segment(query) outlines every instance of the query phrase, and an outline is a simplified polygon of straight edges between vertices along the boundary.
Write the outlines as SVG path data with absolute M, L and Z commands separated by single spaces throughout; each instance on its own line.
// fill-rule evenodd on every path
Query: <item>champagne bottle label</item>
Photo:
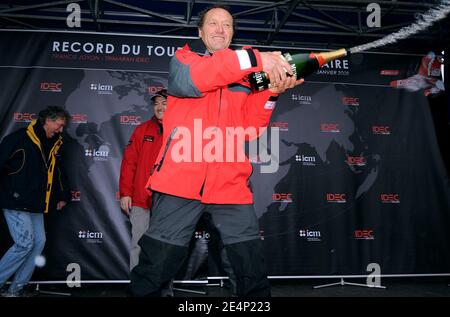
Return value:
M 290 65 L 293 73 L 293 76 L 297 79 L 298 79 L 297 74 L 297 67 L 295 63 L 293 61 L 291 54 L 287 53 L 283 54 L 283 55 L 286 60 Z
M 318 53 L 311 53 L 309 54 L 303 53 L 292 55 L 288 53 L 283 54 L 282 56 L 290 65 L 294 76 L 297 79 L 307 76 L 313 73 L 318 69 L 330 61 L 347 55 L 347 51 L 344 49 L 340 49 L 334 51 Z M 257 72 L 251 74 L 249 77 L 250 86 L 253 91 L 261 91 L 271 87 L 270 84 L 270 80 L 265 72 Z
M 254 72 L 249 76 L 249 80 L 250 84 L 252 90 L 257 92 L 262 91 L 268 88 L 270 88 L 270 82 L 265 72 Z

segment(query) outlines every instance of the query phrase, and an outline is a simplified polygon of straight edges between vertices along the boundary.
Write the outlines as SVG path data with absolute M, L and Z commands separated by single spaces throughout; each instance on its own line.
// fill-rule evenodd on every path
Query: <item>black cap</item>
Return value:
M 155 97 L 162 97 L 166 99 L 167 99 L 168 94 L 167 93 L 167 89 L 164 88 L 159 90 L 151 97 L 151 101 L 153 101 L 157 98 Z

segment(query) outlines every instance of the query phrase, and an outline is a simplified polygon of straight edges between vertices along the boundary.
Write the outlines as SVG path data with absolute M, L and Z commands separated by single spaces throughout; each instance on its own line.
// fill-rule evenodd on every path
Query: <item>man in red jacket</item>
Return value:
M 255 138 L 267 127 L 278 94 L 301 83 L 294 78 L 289 64 L 281 58 L 281 52 L 263 52 L 250 48 L 235 50 L 229 49 L 233 34 L 234 20 L 226 7 L 216 5 L 205 10 L 199 17 L 199 47 L 185 47 L 177 51 L 171 61 L 169 70 L 168 105 L 164 120 L 163 144 L 151 176 L 149 184 L 154 192 L 153 199 L 152 220 L 148 229 L 139 242 L 142 250 L 138 265 L 132 270 L 130 290 L 136 296 L 160 296 L 163 285 L 172 279 L 188 254 L 188 245 L 196 224 L 203 213 L 208 212 L 220 234 L 236 280 L 235 296 L 270 296 L 270 288 L 264 264 L 262 245 L 259 235 L 259 227 L 248 182 L 253 168 L 244 153 L 241 130 L 250 129 L 258 132 L 245 136 L 245 140 Z M 267 72 L 273 88 L 260 92 L 251 92 L 247 75 L 261 71 Z M 242 140 L 230 146 L 228 141 Z
M 130 256 L 130 271 L 138 264 L 140 249 L 138 245 L 138 241 L 147 229 L 149 224 L 151 203 L 151 192 L 146 190 L 145 186 L 162 144 L 162 119 L 166 109 L 167 89 L 162 89 L 155 94 L 151 99 L 154 107 L 154 116 L 149 120 L 136 127 L 124 152 L 121 166 L 120 181 L 120 204 L 121 208 L 130 218 L 132 232 L 132 236 Z

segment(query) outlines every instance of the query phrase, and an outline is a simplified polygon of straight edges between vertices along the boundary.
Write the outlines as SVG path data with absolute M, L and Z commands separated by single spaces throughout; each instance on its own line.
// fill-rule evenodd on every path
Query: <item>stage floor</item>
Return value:
M 315 286 L 337 282 L 339 282 L 339 279 L 323 279 L 313 280 L 309 279 L 285 280 L 271 280 L 272 290 L 272 297 L 450 297 L 450 278 L 385 278 L 381 280 L 381 285 L 387 287 L 383 289 L 347 285 L 338 285 L 316 289 Z M 63 297 L 65 296 L 54 294 L 48 294 L 44 291 L 59 292 L 64 292 L 73 297 L 127 297 L 127 284 L 85 284 L 78 288 L 70 288 L 60 285 L 40 285 L 40 289 L 45 293 L 40 293 L 38 297 Z M 191 285 L 175 283 L 174 297 L 231 297 L 230 289 L 226 286 L 199 284 Z M 366 283 L 364 279 L 346 279 L 345 282 L 362 283 Z M 217 281 L 212 281 L 212 283 L 217 283 Z

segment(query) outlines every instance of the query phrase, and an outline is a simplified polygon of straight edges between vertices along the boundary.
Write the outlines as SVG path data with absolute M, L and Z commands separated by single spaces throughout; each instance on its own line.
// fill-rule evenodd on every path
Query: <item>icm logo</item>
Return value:
M 353 97 L 344 96 L 343 98 L 342 96 L 342 101 L 343 105 L 352 106 L 358 106 L 360 105 L 359 100 L 359 98 Z
M 121 116 L 120 117 L 120 124 L 125 125 L 137 125 L 141 124 L 141 116 L 125 115 Z
M 48 82 L 41 82 L 40 85 L 40 91 L 45 92 L 62 92 L 62 83 Z
M 400 71 L 398 70 L 381 70 L 380 73 L 380 75 L 387 76 L 395 76 L 399 75 Z
M 74 123 L 87 123 L 88 119 L 88 118 L 87 114 L 72 114 L 71 117 L 71 122 Z
M 350 71 L 349 62 L 347 59 L 339 59 L 331 61 L 330 62 L 326 64 L 316 72 L 316 74 L 321 75 L 329 75 L 342 76 L 346 76 L 350 75 Z
M 367 229 L 369 230 L 356 230 L 354 231 L 354 235 L 355 239 L 370 240 L 374 240 L 374 231 L 371 229 Z
M 330 203 L 346 203 L 346 194 L 345 194 L 327 193 L 326 196 L 327 201 Z
M 274 193 L 272 196 L 272 200 L 274 201 L 281 202 L 292 202 L 292 194 L 290 193 Z
M 73 202 L 80 201 L 81 199 L 81 192 L 79 191 L 71 191 L 71 201 Z
M 279 128 L 280 131 L 288 131 L 288 122 L 271 122 L 270 125 L 270 127 Z
M 300 229 L 299 231 L 299 235 L 302 239 L 303 238 L 307 239 L 307 241 L 321 241 L 321 232 L 319 231 L 314 231 L 306 229 Z
M 292 94 L 291 96 L 291 100 L 296 101 L 300 104 L 312 104 L 312 96 L 297 94 Z
M 85 149 L 85 156 L 93 158 L 94 160 L 101 161 L 105 161 L 108 159 L 109 153 L 110 150 L 108 146 L 104 145 L 102 145 L 98 149 L 94 149 L 88 148 L 90 149 Z
M 390 127 L 388 126 L 372 126 L 372 130 L 373 134 L 380 135 L 390 135 Z
M 86 230 L 80 230 L 78 233 L 78 238 L 84 240 L 88 243 L 102 243 L 103 241 L 103 234 L 102 232 L 98 232 Z
M 328 123 L 322 123 L 320 126 L 321 132 L 332 133 L 338 133 L 340 132 L 339 125 L 340 124 Z
M 91 83 L 90 85 L 90 89 L 94 91 L 97 91 L 98 94 L 112 94 L 113 92 L 113 87 L 112 85 L 108 85 L 97 83 Z
M 347 158 L 346 163 L 351 166 L 364 166 L 366 165 L 366 161 L 364 157 L 360 156 L 347 156 Z
M 316 157 L 314 156 L 296 155 L 295 156 L 295 160 L 298 162 L 302 162 L 302 165 L 307 166 L 315 166 L 316 164 Z
M 388 203 L 399 204 L 400 202 L 399 194 L 391 193 L 383 193 L 381 194 L 380 195 L 380 199 L 382 203 Z
M 13 116 L 15 122 L 28 122 L 28 123 L 36 119 L 37 119 L 37 115 L 34 113 L 30 113 L 14 112 Z
M 210 234 L 208 232 L 204 231 L 197 231 L 194 233 L 195 239 L 204 239 L 209 240 L 210 238 Z

